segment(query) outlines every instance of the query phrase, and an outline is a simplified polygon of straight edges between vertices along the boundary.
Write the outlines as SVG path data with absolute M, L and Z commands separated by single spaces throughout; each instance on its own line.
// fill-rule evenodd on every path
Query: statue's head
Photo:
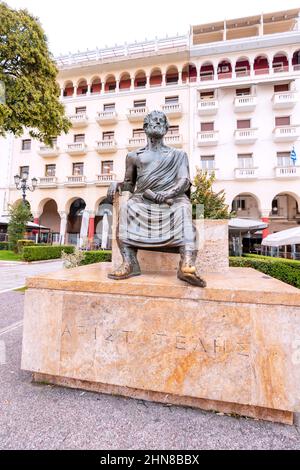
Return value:
M 156 111 L 154 111 L 150 112 L 145 118 L 143 127 L 145 132 L 148 137 L 152 137 L 161 138 L 167 133 L 169 126 L 169 124 L 166 116 L 163 112 L 154 110 Z

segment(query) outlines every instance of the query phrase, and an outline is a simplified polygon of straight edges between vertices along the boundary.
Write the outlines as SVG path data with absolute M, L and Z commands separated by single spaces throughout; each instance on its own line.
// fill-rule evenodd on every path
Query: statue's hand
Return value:
M 156 201 L 158 204 L 167 203 L 168 205 L 172 205 L 173 201 L 170 194 L 167 192 L 160 192 L 156 193 Z
M 109 187 L 108 191 L 107 192 L 107 198 L 110 203 L 113 203 L 117 192 L 121 195 L 121 191 L 122 183 L 118 182 L 112 182 Z

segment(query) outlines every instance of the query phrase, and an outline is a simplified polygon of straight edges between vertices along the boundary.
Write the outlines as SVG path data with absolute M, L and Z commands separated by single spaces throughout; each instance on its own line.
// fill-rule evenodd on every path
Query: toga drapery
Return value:
M 120 209 L 119 224 L 119 238 L 123 243 L 140 248 L 171 247 L 189 246 L 194 250 L 195 242 L 195 229 L 192 222 L 192 210 L 191 203 L 187 195 L 191 184 L 190 179 L 188 158 L 186 152 L 166 147 L 160 159 L 144 165 L 140 156 L 146 149 L 135 152 L 136 170 L 135 190 L 128 200 L 127 204 Z M 187 185 L 184 193 L 174 197 L 172 206 L 165 203 L 157 204 L 147 199 L 143 195 L 148 188 L 155 193 L 169 191 L 175 187 L 179 179 L 187 179 Z

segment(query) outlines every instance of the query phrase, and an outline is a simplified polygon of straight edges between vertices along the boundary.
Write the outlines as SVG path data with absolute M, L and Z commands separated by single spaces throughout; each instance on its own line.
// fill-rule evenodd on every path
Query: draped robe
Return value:
M 190 201 L 187 195 L 191 184 L 190 179 L 188 158 L 185 152 L 164 146 L 161 157 L 152 161 L 144 166 L 141 156 L 147 149 L 141 149 L 133 154 L 136 168 L 136 177 L 130 182 L 135 188 L 126 205 L 121 208 L 119 218 L 119 238 L 122 243 L 139 248 L 176 247 L 185 246 L 195 250 L 195 229 L 192 222 L 192 209 Z M 178 183 L 178 179 L 186 179 L 187 185 L 180 194 L 174 197 L 172 205 L 154 203 L 143 196 L 144 192 L 149 189 L 155 193 L 172 190 Z

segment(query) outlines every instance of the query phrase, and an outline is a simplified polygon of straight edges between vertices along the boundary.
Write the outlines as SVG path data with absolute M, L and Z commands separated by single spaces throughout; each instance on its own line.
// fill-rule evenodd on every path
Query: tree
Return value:
M 22 200 L 21 202 L 9 206 L 9 212 L 8 235 L 8 240 L 14 252 L 17 252 L 17 244 L 18 240 L 20 240 L 24 238 L 27 223 L 32 220 L 32 216 L 29 204 L 24 204 Z
M 229 213 L 228 206 L 225 202 L 225 193 L 223 189 L 217 193 L 213 191 L 212 187 L 215 180 L 215 175 L 213 172 L 210 176 L 208 173 L 197 168 L 197 173 L 195 177 L 193 182 L 193 186 L 191 194 L 191 200 L 194 207 L 198 204 L 203 205 L 204 211 L 204 218 L 209 219 L 226 219 L 230 218 L 235 214 Z
M 11 132 L 17 136 L 21 136 L 25 128 L 30 129 L 30 136 L 51 145 L 51 140 L 63 132 L 67 133 L 70 127 L 70 122 L 65 116 L 64 106 L 59 102 L 59 89 L 56 79 L 58 71 L 52 56 L 48 48 L 47 39 L 38 20 L 25 10 L 14 10 L 1 1 L 0 6 L 0 81 L 5 90 L 5 101 L 0 99 L 0 135 L 4 136 L 6 132 Z

